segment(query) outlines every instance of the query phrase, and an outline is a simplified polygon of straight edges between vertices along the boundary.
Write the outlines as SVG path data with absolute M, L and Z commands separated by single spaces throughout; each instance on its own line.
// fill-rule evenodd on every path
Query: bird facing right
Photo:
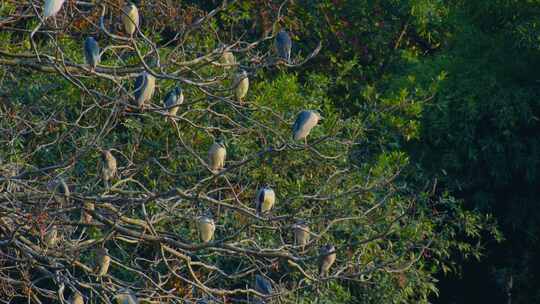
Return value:
M 298 114 L 293 127 L 293 140 L 300 140 L 304 139 L 307 144 L 307 137 L 310 133 L 312 129 L 316 126 L 321 118 L 320 114 L 318 112 L 309 110 L 303 110 Z
M 148 72 L 144 71 L 136 78 L 134 95 L 136 104 L 139 108 L 141 108 L 150 101 L 154 93 L 155 89 L 155 77 Z
M 329 271 L 329 270 L 334 263 L 336 259 L 336 255 L 335 248 L 333 245 L 328 244 L 320 248 L 320 264 L 319 273 L 320 277 L 324 277 L 328 275 Z
M 175 88 L 168 92 L 164 100 L 164 104 L 168 109 L 169 115 L 174 116 L 176 115 L 179 109 L 179 106 L 176 106 L 182 104 L 184 100 L 183 90 L 179 87 L 175 87 Z
M 54 16 L 59 12 L 65 0 L 46 0 L 44 6 L 43 15 L 44 19 Z
M 102 153 L 102 160 L 103 162 L 101 171 L 102 179 L 107 187 L 109 186 L 109 182 L 117 175 L 117 163 L 116 159 L 112 154 L 110 150 L 104 150 Z
M 275 198 L 276 198 L 274 190 L 268 186 L 265 186 L 258 191 L 256 198 L 256 209 L 258 214 L 261 214 L 269 212 L 273 207 L 275 203 Z
M 309 242 L 310 236 L 310 229 L 306 222 L 301 220 L 294 224 L 292 228 L 293 228 L 295 243 L 296 246 L 300 246 L 302 251 L 304 250 L 305 245 Z
M 107 274 L 110 265 L 111 259 L 109 255 L 108 250 L 107 248 L 98 248 L 96 251 L 96 267 L 95 269 L 97 277 L 96 280 L 99 280 L 100 277 L 102 277 Z
M 209 242 L 213 237 L 214 236 L 215 228 L 215 224 L 213 219 L 208 216 L 201 216 L 198 220 L 197 225 L 198 223 L 198 228 L 202 242 L 205 243 Z
M 247 72 L 243 69 L 241 72 L 236 75 L 235 82 L 234 82 L 236 86 L 235 91 L 235 95 L 237 100 L 241 102 L 242 102 L 245 97 L 247 94 L 249 87 L 249 80 Z

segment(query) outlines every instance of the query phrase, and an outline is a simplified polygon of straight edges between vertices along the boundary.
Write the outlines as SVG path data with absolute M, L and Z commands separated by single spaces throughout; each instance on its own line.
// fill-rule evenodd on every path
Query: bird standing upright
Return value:
M 69 303 L 70 304 L 84 304 L 84 299 L 82 295 L 78 292 L 74 292 L 70 297 L 68 301 Z
M 44 6 L 43 15 L 44 19 L 54 16 L 59 12 L 65 0 L 46 0 Z
M 309 242 L 310 236 L 310 231 L 309 227 L 305 221 L 298 221 L 297 223 L 293 225 L 294 236 L 295 240 L 295 244 L 296 246 L 300 246 L 302 251 L 304 250 L 305 245 Z
M 88 211 L 94 211 L 95 207 L 95 205 L 91 202 L 84 202 L 83 207 L 81 218 L 81 222 L 85 224 L 91 224 L 93 219 L 91 213 Z
M 213 144 L 210 148 L 208 153 L 209 165 L 211 171 L 215 173 L 224 168 L 226 156 L 226 149 L 223 141 L 219 139 L 219 141 L 213 143 Z
M 144 70 L 136 79 L 134 95 L 136 104 L 139 108 L 143 108 L 144 104 L 150 101 L 154 93 L 155 89 L 155 77 Z
M 265 213 L 269 211 L 273 208 L 275 201 L 275 191 L 268 186 L 265 186 L 258 191 L 256 198 L 256 209 L 258 214 L 261 214 Z
M 320 114 L 314 111 L 306 110 L 302 110 L 298 115 L 293 126 L 293 140 L 299 140 L 304 139 L 306 146 L 307 144 L 307 137 L 311 131 L 313 127 L 315 127 L 318 123 L 321 118 Z
M 269 281 L 262 276 L 256 273 L 255 278 L 255 290 L 262 294 L 267 295 L 271 295 L 273 291 L 273 290 L 272 286 Z
M 320 266 L 319 271 L 320 277 L 323 277 L 328 275 L 329 270 L 334 263 L 336 259 L 335 247 L 332 245 L 328 244 L 320 248 Z
M 136 30 L 138 29 L 139 25 L 139 13 L 137 7 L 132 3 L 128 3 L 123 9 L 122 17 L 122 21 L 124 28 L 124 29 L 129 36 L 132 37 Z
M 44 236 L 44 241 L 45 245 L 49 248 L 56 246 L 56 245 L 58 241 L 58 231 L 56 227 L 57 226 L 52 225 L 46 232 Z
M 292 47 L 292 41 L 289 35 L 285 30 L 282 30 L 276 35 L 275 42 L 276 47 L 279 57 L 283 59 L 288 63 L 290 62 L 291 51 Z
M 225 65 L 224 66 L 224 69 L 228 69 L 232 68 L 232 66 L 236 64 L 236 59 L 233 53 L 229 51 L 227 51 L 223 53 L 220 60 L 221 64 Z
M 116 159 L 112 154 L 110 150 L 106 150 L 102 152 L 102 158 L 103 162 L 101 172 L 102 178 L 107 188 L 110 186 L 110 182 L 117 174 L 117 163 Z
M 98 248 L 96 251 L 96 266 L 95 270 L 97 277 L 96 276 L 96 281 L 97 281 L 102 277 L 107 274 L 110 265 L 111 259 L 108 253 L 108 249 L 106 248 Z
M 243 70 L 235 76 L 235 86 L 236 84 L 235 93 L 236 99 L 241 103 L 247 94 L 249 87 L 249 80 L 247 72 Z
M 198 227 L 201 239 L 204 243 L 208 242 L 213 238 L 215 230 L 215 224 L 213 219 L 208 216 L 201 216 L 198 220 Z
M 179 106 L 174 106 L 176 105 L 180 105 L 184 102 L 184 97 L 182 89 L 179 87 L 175 87 L 175 88 L 168 92 L 166 96 L 165 95 L 164 104 L 166 108 L 167 106 L 169 115 L 174 116 L 176 115 L 178 110 L 179 110 Z
M 121 290 L 114 296 L 114 300 L 115 298 L 117 304 L 139 304 L 139 301 L 133 291 L 128 288 L 126 288 Z
M 100 61 L 100 49 L 98 44 L 96 40 L 92 37 L 88 37 L 85 39 L 84 48 L 84 54 L 86 62 L 89 66 L 91 71 L 94 71 L 97 65 Z

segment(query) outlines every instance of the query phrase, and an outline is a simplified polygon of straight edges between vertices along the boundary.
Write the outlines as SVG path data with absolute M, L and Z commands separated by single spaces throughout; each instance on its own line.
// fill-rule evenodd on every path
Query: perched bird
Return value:
M 92 211 L 95 209 L 95 205 L 91 202 L 84 202 L 83 207 L 81 218 L 81 222 L 85 224 L 91 224 L 93 219 L 91 213 L 88 211 Z
M 294 224 L 293 227 L 295 242 L 296 246 L 301 246 L 301 250 L 303 251 L 305 246 L 309 241 L 310 237 L 310 231 L 309 227 L 306 222 L 301 220 Z
M 215 230 L 215 224 L 213 219 L 208 216 L 201 216 L 198 220 L 198 227 L 201 239 L 204 243 L 206 243 L 210 241 L 213 237 Z
M 273 294 L 273 290 L 272 286 L 269 281 L 262 276 L 256 273 L 255 278 L 255 290 L 262 294 L 267 295 Z
M 220 60 L 221 64 L 225 65 L 224 66 L 224 69 L 230 69 L 232 66 L 236 64 L 236 59 L 233 53 L 229 51 L 227 51 L 223 53 Z
M 279 57 L 283 59 L 288 63 L 290 60 L 292 44 L 292 41 L 289 35 L 285 30 L 282 30 L 276 35 L 275 42 L 276 47 Z
M 132 290 L 125 288 L 126 289 L 122 289 L 114 296 L 114 300 L 115 298 L 117 304 L 139 304 L 139 300 L 138 299 Z
M 235 82 L 236 87 L 235 92 L 235 93 L 237 100 L 241 102 L 243 99 L 247 94 L 249 87 L 249 80 L 247 72 L 243 69 L 241 72 L 236 75 Z
M 312 129 L 312 128 L 316 126 L 321 118 L 320 114 L 314 111 L 304 110 L 299 113 L 293 126 L 293 140 L 299 140 L 304 139 L 307 146 L 307 137 Z
M 97 262 L 95 270 L 97 276 L 96 281 L 98 281 L 100 277 L 101 277 L 107 274 L 110 265 L 111 259 L 109 255 L 108 254 L 108 249 L 106 248 L 98 248 L 96 251 L 96 262 Z
M 224 168 L 226 156 L 226 150 L 224 142 L 220 140 L 216 142 L 210 147 L 208 154 L 209 164 L 211 171 L 215 173 Z
M 58 232 L 57 228 L 53 225 L 47 231 L 44 236 L 44 242 L 45 244 L 48 248 L 56 246 L 56 245 L 58 241 Z
M 45 3 L 44 7 L 43 14 L 44 19 L 54 16 L 59 12 L 65 0 L 46 0 Z
M 167 106 L 169 113 L 169 115 L 174 116 L 176 115 L 178 110 L 179 110 L 179 107 L 174 105 L 180 105 L 184 102 L 184 97 L 182 89 L 179 87 L 175 87 L 175 88 L 168 92 L 166 96 L 165 97 L 164 104 L 166 108 Z
M 332 245 L 328 244 L 320 248 L 320 264 L 319 273 L 321 277 L 327 276 L 329 271 L 329 270 L 334 263 L 336 259 L 335 247 Z
M 136 79 L 134 96 L 135 94 L 135 99 L 137 106 L 143 108 L 144 104 L 150 101 L 154 93 L 155 89 L 155 77 L 144 70 Z
M 139 13 L 137 8 L 133 3 L 129 3 L 123 8 L 122 21 L 124 28 L 124 29 L 129 36 L 133 36 L 133 35 L 139 26 Z
M 92 37 L 88 37 L 85 39 L 84 46 L 84 54 L 86 62 L 90 67 L 91 71 L 94 71 L 96 67 L 100 62 L 100 49 L 97 41 Z
M 71 194 L 70 189 L 62 177 L 59 178 L 48 183 L 47 187 L 49 191 L 53 191 L 54 193 L 54 197 L 57 203 L 61 205 L 68 202 Z
M 275 194 L 274 190 L 267 186 L 265 186 L 258 191 L 256 199 L 256 209 L 258 214 L 260 214 L 265 213 L 269 211 L 273 208 L 275 201 Z
M 103 164 L 101 171 L 102 178 L 104 182 L 106 187 L 109 187 L 109 183 L 117 174 L 117 163 L 116 159 L 112 154 L 110 150 L 106 150 L 102 152 L 102 156 Z
M 68 301 L 69 304 L 84 304 L 84 299 L 82 295 L 78 292 L 74 292 L 70 297 Z

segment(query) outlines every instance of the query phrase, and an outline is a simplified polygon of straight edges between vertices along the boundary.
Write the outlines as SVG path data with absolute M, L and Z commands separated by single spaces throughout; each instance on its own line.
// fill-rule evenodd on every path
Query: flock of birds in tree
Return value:
M 318 123 L 321 118 L 318 112 L 310 110 L 303 110 L 297 116 L 292 129 L 292 136 L 295 141 L 304 140 L 307 146 L 307 138 L 311 131 Z M 136 79 L 135 84 L 134 98 L 136 106 L 142 108 L 152 99 L 155 89 L 156 77 L 144 70 Z M 208 151 L 208 167 L 214 173 L 218 173 L 224 169 L 227 152 L 223 140 L 216 140 Z M 258 190 L 255 200 L 257 213 L 261 215 L 266 214 L 273 208 L 276 201 L 276 194 L 272 188 L 266 186 Z M 122 24 L 125 31 L 130 37 L 134 36 L 139 27 L 139 13 L 137 7 L 131 2 L 122 11 Z M 101 177 L 106 187 L 110 187 L 110 183 L 117 175 L 117 162 L 110 150 L 103 150 L 102 155 L 103 165 L 101 171 Z M 86 63 L 93 73 L 100 62 L 100 46 L 94 37 L 87 37 L 84 42 L 84 55 Z M 327 276 L 336 259 L 335 246 L 327 244 L 321 247 L 319 251 L 319 272 L 321 277 Z M 183 90 L 179 87 L 175 87 L 165 95 L 164 104 L 169 116 L 174 117 L 184 100 Z M 285 30 L 280 30 L 275 38 L 275 44 L 278 55 L 281 59 L 290 62 L 291 55 L 292 41 L 289 35 Z M 216 227 L 214 220 L 209 214 L 198 217 L 197 225 L 202 243 L 206 243 L 212 241 Z M 310 230 L 308 224 L 300 219 L 293 227 L 295 243 L 303 249 L 310 239 Z M 98 248 L 96 252 L 97 259 L 96 280 L 107 274 L 111 260 L 107 248 Z M 249 79 L 246 71 L 242 70 L 235 76 L 235 97 L 240 102 L 246 97 L 249 87 Z M 46 0 L 43 11 L 43 20 L 54 16 L 60 11 L 65 0 Z M 116 302 L 120 304 L 132 304 L 140 303 L 133 291 L 127 288 L 119 291 L 115 296 Z M 255 275 L 255 290 L 269 296 L 273 291 L 271 284 L 263 276 Z M 228 69 L 236 64 L 236 59 L 233 53 L 226 50 L 222 55 L 221 60 L 224 67 Z M 44 236 L 45 244 L 49 247 L 54 246 L 58 239 L 56 228 L 51 228 Z M 94 204 L 85 202 L 82 218 L 83 222 L 92 222 L 92 217 L 87 211 L 94 210 Z M 84 299 L 81 293 L 75 292 L 68 301 L 73 304 L 84 304 Z M 57 186 L 57 190 L 65 196 L 69 196 L 69 188 L 62 179 Z

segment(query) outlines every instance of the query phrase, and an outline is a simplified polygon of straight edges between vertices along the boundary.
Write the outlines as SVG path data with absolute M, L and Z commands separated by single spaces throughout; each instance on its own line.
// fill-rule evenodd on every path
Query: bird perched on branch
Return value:
M 275 191 L 268 186 L 265 186 L 258 191 L 256 198 L 256 209 L 258 214 L 261 214 L 265 213 L 269 211 L 273 208 L 275 201 Z
M 110 182 L 117 174 L 117 163 L 116 159 L 112 154 L 110 150 L 104 150 L 102 153 L 102 160 L 103 162 L 101 171 L 102 179 L 104 182 L 106 187 L 109 188 L 110 186 Z
M 328 244 L 320 248 L 320 262 L 319 273 L 320 277 L 328 276 L 329 270 L 334 263 L 336 259 L 335 247 L 332 245 Z
M 135 89 L 134 93 L 136 105 L 140 108 L 143 108 L 144 104 L 149 102 L 154 94 L 155 88 L 155 77 L 148 72 L 144 71 L 136 78 L 135 85 Z
M 66 0 L 46 0 L 44 6 L 43 15 L 44 19 L 55 16 L 60 10 L 65 1 Z
M 255 278 L 255 290 L 262 294 L 266 295 L 270 295 L 273 293 L 273 289 L 271 283 L 266 279 L 262 276 L 256 273 Z
M 293 127 L 293 140 L 300 140 L 304 139 L 306 146 L 307 144 L 307 137 L 310 133 L 312 129 L 316 126 L 321 118 L 320 114 L 314 111 L 307 110 L 303 110 L 298 114 Z
M 224 66 L 224 69 L 231 69 L 236 63 L 236 59 L 233 53 L 229 51 L 224 51 L 220 59 L 221 64 L 225 65 Z
M 179 87 L 175 87 L 175 88 L 168 92 L 166 96 L 165 95 L 164 104 L 166 108 L 167 106 L 169 115 L 174 116 L 176 115 L 179 109 L 179 106 L 174 106 L 177 105 L 181 105 L 184 101 L 184 97 L 182 89 Z
M 134 292 L 128 288 L 124 288 L 126 289 L 121 289 L 114 297 L 115 300 L 117 304 L 139 304 L 139 301 Z
M 49 191 L 55 192 L 54 193 L 54 197 L 57 203 L 61 205 L 65 205 L 64 204 L 69 202 L 69 199 L 71 194 L 70 190 L 68 186 L 63 178 L 59 177 L 59 178 L 48 183 L 47 187 Z
M 129 36 L 132 37 L 134 33 L 135 33 L 139 26 L 139 13 L 137 7 L 132 3 L 128 3 L 123 9 L 122 18 L 122 24 L 123 22 L 124 29 Z
M 282 30 L 276 35 L 275 42 L 276 47 L 279 57 L 283 59 L 288 63 L 290 62 L 291 51 L 292 47 L 292 41 L 289 35 L 285 30 Z
M 85 39 L 84 46 L 84 54 L 86 62 L 89 66 L 91 71 L 94 71 L 97 65 L 100 61 L 100 49 L 97 41 L 92 37 L 88 37 Z
M 94 211 L 95 207 L 95 205 L 91 202 L 84 202 L 81 217 L 81 222 L 85 224 L 91 224 L 93 219 L 91 213 L 88 211 Z
M 244 69 L 237 74 L 235 78 L 235 82 L 234 82 L 236 87 L 235 89 L 235 93 L 236 99 L 241 103 L 247 94 L 249 87 L 249 80 L 247 72 Z
M 44 236 L 44 242 L 45 244 L 48 248 L 55 247 L 58 241 L 58 230 L 55 225 L 52 225 L 46 232 Z
M 78 292 L 76 292 L 72 294 L 68 300 L 68 303 L 71 304 L 84 304 L 84 299 L 82 295 Z
M 206 243 L 210 241 L 213 238 L 215 230 L 215 225 L 214 221 L 211 217 L 204 215 L 206 216 L 201 216 L 198 220 L 198 227 L 200 235 L 202 242 Z
M 216 173 L 220 170 L 224 168 L 225 161 L 226 157 L 226 149 L 223 140 L 219 140 L 219 141 L 213 143 L 208 152 L 209 166 L 212 172 Z
M 300 246 L 302 251 L 304 250 L 305 245 L 309 242 L 310 236 L 310 231 L 309 227 L 305 221 L 301 220 L 294 224 L 292 228 L 294 233 L 295 243 L 296 246 Z
M 107 274 L 110 265 L 111 259 L 109 255 L 108 250 L 107 248 L 98 248 L 96 251 L 96 266 L 95 270 L 97 277 L 96 276 L 96 281 L 97 281 L 102 277 Z

